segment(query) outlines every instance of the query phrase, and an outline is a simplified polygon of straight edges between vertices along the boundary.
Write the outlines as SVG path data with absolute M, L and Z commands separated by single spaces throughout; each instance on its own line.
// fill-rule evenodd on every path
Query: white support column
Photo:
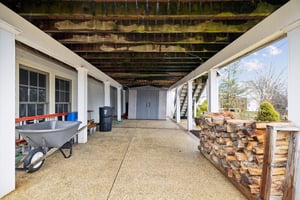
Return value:
M 50 73 L 49 76 L 49 94 L 55 94 L 55 75 L 52 73 Z M 50 115 L 51 113 L 55 113 L 55 95 L 49 95 L 49 111 Z
M 208 72 L 208 108 L 209 106 L 208 111 L 211 112 L 219 112 L 218 88 L 217 71 L 218 70 L 213 69 Z
M 122 112 L 125 113 L 126 113 L 126 90 L 122 90 L 122 97 L 123 97 L 122 101 L 123 99 L 122 104 L 123 104 L 122 107 Z
M 110 92 L 110 83 L 111 82 L 107 81 L 105 82 L 104 83 L 104 106 L 110 106 L 110 97 L 111 99 Z
M 83 68 L 84 67 L 79 67 L 78 69 L 77 67 L 78 75 L 78 89 L 77 93 L 78 97 L 78 104 L 77 108 L 78 112 L 78 121 L 80 121 L 82 122 L 80 126 L 81 127 L 87 125 L 87 101 L 88 81 L 88 77 L 87 73 L 88 73 L 87 69 Z M 87 141 L 87 128 L 84 128 L 78 135 L 78 143 L 86 143 Z
M 5 30 L 0 27 L 0 93 L 2 97 L 0 99 L 0 136 L 2 140 L 0 147 L 0 198 L 7 194 L 15 189 L 15 93 L 16 89 L 15 84 L 15 76 L 16 78 L 15 69 L 15 37 L 14 33 Z
M 121 102 L 121 88 L 119 88 L 121 87 L 117 88 L 117 121 L 121 121 L 121 109 L 122 111 Z
M 180 96 L 181 88 L 183 87 L 177 87 L 176 90 L 176 122 L 179 123 L 180 123 Z
M 197 114 L 197 103 L 195 99 L 193 99 L 193 117 L 196 118 Z
M 192 108 L 193 106 L 192 91 L 192 86 L 193 80 L 189 81 L 188 82 L 188 102 L 187 123 L 187 129 L 188 131 L 192 130 L 193 124 Z
M 300 71 L 300 58 L 299 54 L 300 50 L 300 25 L 298 27 L 288 32 L 287 36 L 288 40 L 288 53 L 289 51 L 288 58 L 289 62 L 288 63 L 288 117 L 296 126 L 300 126 L 300 117 L 299 119 L 300 107 L 299 103 L 300 101 L 300 94 L 299 89 L 300 81 L 299 77 Z M 294 180 L 295 180 L 294 184 L 295 194 L 294 199 L 300 199 L 300 161 L 296 159 L 295 168 L 295 176 Z M 300 151 L 295 153 L 300 154 Z M 298 141 L 300 137 L 297 137 Z M 299 141 L 298 142 L 299 145 Z

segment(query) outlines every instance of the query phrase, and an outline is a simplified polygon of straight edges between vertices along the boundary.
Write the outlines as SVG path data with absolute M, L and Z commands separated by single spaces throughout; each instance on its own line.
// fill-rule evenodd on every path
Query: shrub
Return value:
M 196 116 L 198 118 L 205 112 L 209 111 L 208 110 L 207 100 L 204 100 L 202 104 L 197 107 L 197 111 Z
M 280 118 L 280 116 L 278 112 L 276 111 L 271 103 L 264 101 L 266 102 L 261 102 L 257 117 L 255 119 L 259 121 L 278 121 Z

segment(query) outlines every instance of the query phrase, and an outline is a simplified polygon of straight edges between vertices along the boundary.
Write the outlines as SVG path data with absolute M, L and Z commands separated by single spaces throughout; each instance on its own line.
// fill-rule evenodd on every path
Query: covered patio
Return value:
M 140 0 L 74 1 L 82 6 L 73 7 L 73 1 L 65 0 L 61 3 L 48 5 L 48 1 L 31 0 L 33 7 L 19 1 L 8 1 L 0 5 L 0 92 L 3 96 L 0 99 L 0 136 L 3 142 L 0 146 L 0 197 L 6 199 L 51 199 L 55 198 L 94 199 L 200 199 L 244 199 L 243 195 L 234 188 L 199 152 L 197 148 L 199 141 L 192 138 L 188 133 L 193 127 L 193 105 L 197 87 L 200 91 L 206 83 L 207 91 L 208 112 L 219 112 L 218 87 L 218 70 L 226 65 L 271 43 L 282 38 L 288 38 L 288 119 L 296 126 L 300 125 L 299 65 L 300 61 L 300 0 L 280 1 L 279 5 L 273 0 L 260 1 L 226 0 L 179 0 L 175 2 L 163 0 Z M 47 159 L 45 166 L 36 174 L 15 173 L 15 136 L 16 118 L 44 114 L 48 114 L 74 111 L 78 112 L 78 121 L 82 122 L 77 142 L 74 146 L 74 157 L 64 160 L 59 153 Z M 112 132 L 88 134 L 87 124 L 89 119 L 87 111 L 94 110 L 93 118 L 98 122 L 98 108 L 103 106 L 114 107 L 114 115 L 119 123 L 114 123 Z M 291 184 L 293 199 L 299 199 L 300 164 L 295 158 L 295 178 Z M 277 5 L 267 12 L 261 12 L 259 8 L 266 2 Z M 130 120 L 122 121 L 121 115 L 127 113 Z M 222 28 L 221 32 L 216 34 L 214 27 Z M 63 10 L 57 15 L 56 4 Z M 300 137 L 296 133 L 295 141 L 300 144 Z M 231 33 L 233 25 L 239 33 Z M 243 8 L 241 13 L 236 13 L 235 9 Z M 43 4 L 43 9 L 34 6 Z M 245 25 L 241 31 L 240 23 Z M 118 9 L 118 5 L 123 5 L 122 9 Z M 184 90 L 184 98 L 180 95 Z M 198 85 L 193 85 L 197 79 Z M 182 117 L 188 120 L 182 121 Z
M 21 172 L 16 174 L 16 190 L 5 197 L 4 200 L 20 198 L 25 199 L 103 199 L 206 199 L 241 200 L 246 198 L 216 169 L 200 154 L 197 148 L 199 142 L 191 138 L 187 133 L 171 120 L 162 121 L 144 120 L 126 120 L 119 123 L 114 123 L 113 131 L 109 133 L 97 132 L 89 136 L 89 143 L 74 145 L 74 156 L 65 160 L 59 152 L 48 158 L 43 167 L 36 173 L 30 174 Z

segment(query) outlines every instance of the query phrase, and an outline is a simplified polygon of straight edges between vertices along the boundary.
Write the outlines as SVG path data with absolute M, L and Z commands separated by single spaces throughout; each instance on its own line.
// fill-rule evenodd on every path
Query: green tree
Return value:
M 239 62 L 235 62 L 224 68 L 223 73 L 225 73 L 221 76 L 221 80 L 219 88 L 220 96 L 220 102 L 221 108 L 222 108 L 226 111 L 230 111 L 230 108 L 234 108 L 239 107 L 239 100 L 241 95 L 247 91 L 247 88 L 238 83 L 239 66 Z

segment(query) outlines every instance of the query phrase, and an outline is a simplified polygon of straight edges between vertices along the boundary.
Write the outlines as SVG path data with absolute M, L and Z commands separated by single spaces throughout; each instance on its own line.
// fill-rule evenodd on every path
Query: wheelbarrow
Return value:
M 58 150 L 63 154 L 64 158 L 68 158 L 72 156 L 72 144 L 71 140 L 77 133 L 81 131 L 84 127 L 79 130 L 78 129 L 81 122 L 79 121 L 48 121 L 39 123 L 20 126 L 16 126 L 16 131 L 24 138 L 32 150 L 30 150 L 26 156 L 21 155 L 17 156 L 22 158 L 16 159 L 16 170 L 26 171 L 30 173 L 34 172 L 40 169 L 44 162 L 47 157 L 51 155 L 57 150 Z M 65 154 L 64 150 L 70 151 L 68 155 Z

